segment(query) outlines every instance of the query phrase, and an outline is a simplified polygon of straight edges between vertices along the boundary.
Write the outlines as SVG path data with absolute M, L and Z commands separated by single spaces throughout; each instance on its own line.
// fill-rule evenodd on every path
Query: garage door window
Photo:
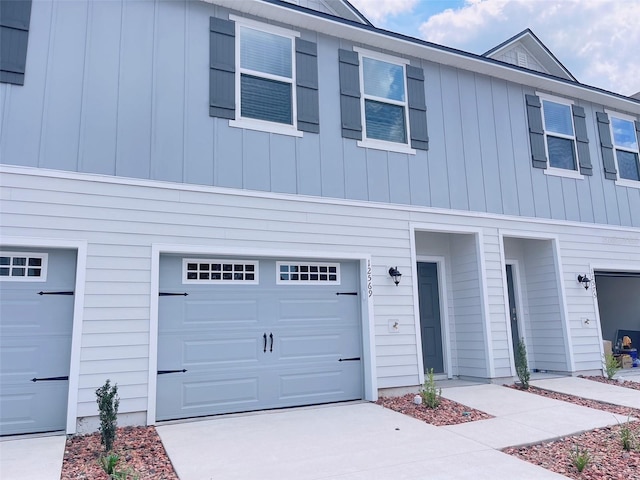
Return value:
M 277 284 L 314 284 L 323 283 L 340 284 L 340 265 L 336 263 L 311 263 L 277 262 Z
M 47 266 L 48 254 L 40 254 L 13 252 L 0 252 L 0 281 L 23 281 L 42 282 L 46 281 Z
M 216 284 L 231 283 L 258 284 L 258 261 L 232 260 L 189 259 L 183 259 L 183 283 L 188 284 L 196 283 L 198 284 L 203 283 Z

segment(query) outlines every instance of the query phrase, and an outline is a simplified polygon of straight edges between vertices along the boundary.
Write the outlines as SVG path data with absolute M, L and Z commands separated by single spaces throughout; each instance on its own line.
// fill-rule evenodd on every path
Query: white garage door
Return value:
M 167 255 L 161 257 L 160 279 L 157 397 L 157 419 L 162 420 L 359 399 L 363 398 L 362 344 L 358 273 L 357 262 L 299 261 L 252 259 L 188 258 Z
M 66 426 L 66 421 L 75 282 L 76 252 L 65 250 L 6 249 L 0 252 L 0 434 L 4 435 L 64 430 Z

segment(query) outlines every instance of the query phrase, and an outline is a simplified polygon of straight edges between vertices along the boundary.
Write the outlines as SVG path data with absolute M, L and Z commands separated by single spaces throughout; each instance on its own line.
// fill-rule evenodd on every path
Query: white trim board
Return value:
M 83 240 L 54 239 L 27 237 L 12 237 L 4 236 L 0 238 L 0 244 L 8 246 L 45 248 L 54 249 L 70 249 L 76 251 L 76 263 L 74 297 L 74 307 L 71 346 L 70 366 L 68 390 L 66 434 L 76 434 L 81 348 L 81 342 L 83 321 L 87 256 L 87 242 Z
M 290 259 L 305 258 L 340 260 L 358 260 L 360 265 L 360 284 L 362 335 L 364 390 L 364 400 L 373 401 L 378 399 L 376 369 L 375 344 L 375 330 L 373 306 L 373 291 L 369 286 L 370 282 L 369 278 L 371 266 L 371 259 L 368 254 L 348 252 L 318 251 L 299 251 L 255 248 L 241 248 L 218 246 L 206 246 L 171 244 L 152 244 L 151 259 L 150 321 L 149 328 L 149 361 L 147 411 L 147 425 L 156 425 L 156 417 L 158 330 L 159 305 L 157 299 L 159 294 L 160 258 L 161 254 L 191 254 L 225 256 L 244 256 L 272 258 L 277 257 L 285 257 Z
M 128 186 L 133 186 L 166 190 L 215 194 L 231 196 L 280 200 L 290 200 L 305 203 L 345 206 L 350 206 L 385 210 L 447 215 L 465 218 L 473 218 L 510 221 L 531 224 L 540 224 L 615 231 L 638 235 L 638 237 L 628 239 L 640 245 L 640 228 L 562 220 L 558 220 L 470 211 L 464 211 L 444 208 L 391 204 L 368 201 L 349 200 L 292 194 L 253 191 L 222 187 L 206 186 L 168 182 L 156 180 L 125 178 L 99 174 L 82 173 L 0 164 L 0 174 L 10 174 L 92 182 Z M 450 225 L 448 231 L 457 233 L 456 226 Z

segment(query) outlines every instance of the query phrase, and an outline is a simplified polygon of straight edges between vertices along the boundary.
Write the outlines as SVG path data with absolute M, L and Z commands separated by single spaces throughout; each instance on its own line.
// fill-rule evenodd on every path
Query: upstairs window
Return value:
M 294 71 L 293 37 L 281 35 L 259 30 L 251 27 L 239 26 L 240 65 L 239 74 L 240 117 L 293 125 L 294 118 L 295 99 L 293 95 Z
M 620 179 L 630 180 L 640 182 L 639 143 L 635 123 L 630 117 L 626 117 L 614 112 L 609 112 L 611 133 L 618 173 Z
M 370 139 L 407 144 L 407 98 L 406 94 L 404 65 L 362 56 L 363 104 L 365 138 Z
M 575 142 L 575 137 L 571 109 L 570 105 L 553 101 L 542 99 L 542 105 L 544 125 L 547 153 L 550 167 L 576 171 L 577 169 Z
M 573 104 L 570 100 L 539 93 L 535 95 L 525 94 L 526 111 L 529 129 L 532 165 L 535 168 L 543 169 L 545 174 L 554 175 L 578 179 L 583 179 L 585 175 L 592 176 L 593 172 L 590 156 L 589 139 L 587 134 L 585 109 L 581 106 Z

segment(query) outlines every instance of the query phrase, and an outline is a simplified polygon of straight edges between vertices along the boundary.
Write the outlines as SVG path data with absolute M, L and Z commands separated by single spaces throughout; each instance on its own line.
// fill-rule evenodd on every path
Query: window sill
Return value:
M 294 126 L 250 119 L 240 119 L 238 120 L 229 120 L 229 125 L 230 127 L 246 129 L 291 136 L 296 137 L 303 137 L 303 132 L 296 129 Z
M 627 179 L 619 179 L 615 181 L 615 185 L 626 187 L 640 189 L 640 181 L 638 181 Z
M 584 176 L 577 171 L 551 167 L 549 167 L 543 171 L 545 175 L 548 175 L 562 177 L 576 179 L 580 180 L 584 180 Z
M 409 145 L 405 144 L 368 139 L 367 139 L 356 142 L 359 147 L 368 148 L 387 151 L 392 152 L 414 155 L 416 154 L 416 150 L 411 148 Z

